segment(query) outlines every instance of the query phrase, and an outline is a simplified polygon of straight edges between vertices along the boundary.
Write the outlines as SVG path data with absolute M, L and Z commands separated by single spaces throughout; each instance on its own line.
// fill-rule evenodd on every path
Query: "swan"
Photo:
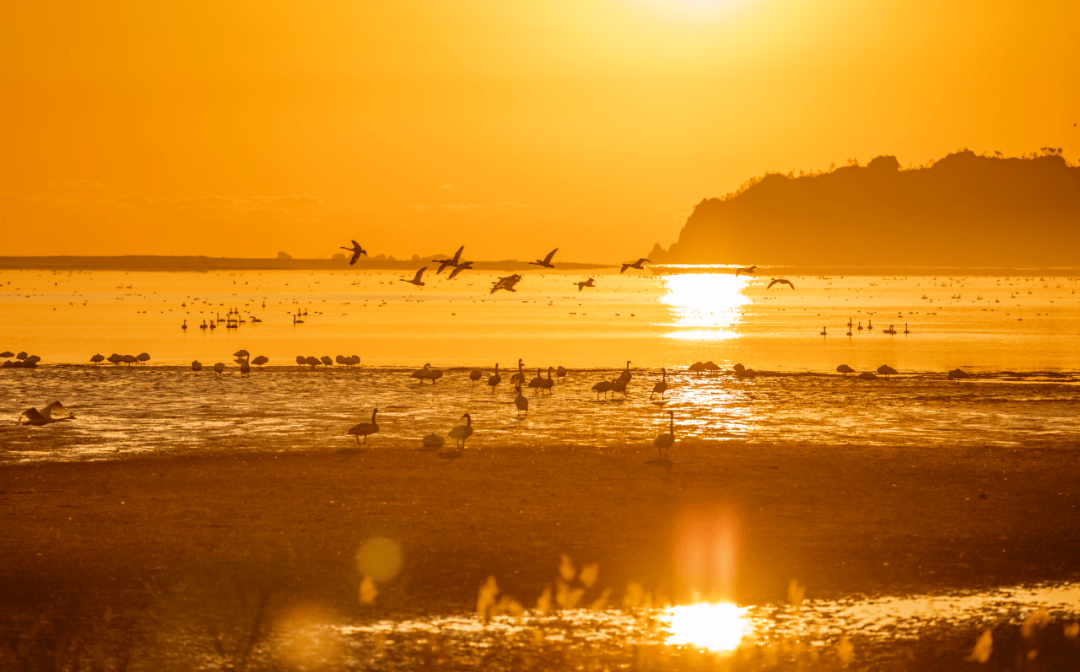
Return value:
M 524 382 L 523 364 L 522 359 L 519 358 L 518 363 L 518 367 L 519 371 L 511 376 L 510 383 L 515 384 L 520 382 Z
M 654 441 L 654 445 L 658 448 L 658 457 L 662 458 L 666 456 L 667 451 L 674 445 L 675 439 L 673 416 L 673 411 L 669 411 L 670 421 L 670 428 L 669 433 L 659 434 Z
M 134 356 L 129 354 L 122 357 L 122 361 L 130 367 L 130 365 L 137 362 L 139 360 Z
M 440 265 L 437 271 L 437 275 L 439 274 L 449 266 L 458 267 L 464 247 L 462 245 L 451 259 L 445 259 L 441 260 L 437 259 L 431 260 L 435 263 L 439 263 Z
M 757 268 L 756 264 L 748 267 L 742 268 L 737 268 L 735 274 L 737 277 L 740 273 L 749 274 L 753 274 Z
M 905 335 L 909 334 L 910 332 L 908 328 L 908 324 L 906 322 L 905 324 L 905 328 L 903 332 Z
M 897 375 L 898 371 L 887 365 L 883 365 L 877 369 L 877 373 L 886 376 L 886 378 L 891 375 Z
M 972 376 L 958 368 L 948 372 L 948 379 L 953 380 L 959 381 L 961 379 L 966 379 Z
M 560 380 L 564 379 L 567 375 L 567 370 L 564 366 L 559 366 L 556 371 L 556 377 L 560 379 Z
M 96 354 L 89 360 L 95 364 L 99 364 L 106 359 L 100 354 Z
M 423 267 L 417 271 L 413 279 L 409 280 L 405 279 L 399 279 L 399 281 L 408 283 L 413 284 L 417 286 L 424 286 L 425 284 L 421 279 L 423 274 L 427 269 L 427 267 Z
M 868 324 L 867 329 L 869 330 L 873 330 L 872 321 L 872 319 L 868 319 Z
M 16 421 L 16 425 L 25 416 L 27 420 L 24 425 L 40 426 L 56 422 L 70 420 L 76 418 L 69 413 L 59 401 L 54 401 L 45 406 L 40 412 L 35 408 L 30 408 L 23 412 Z
M 499 366 L 497 362 L 495 369 L 495 373 L 488 378 L 487 384 L 492 388 L 492 393 L 501 381 L 501 377 L 498 371 Z
M 494 283 L 493 287 L 490 291 L 490 294 L 494 294 L 498 290 L 503 289 L 512 292 L 516 292 L 516 284 L 524 278 L 518 274 L 514 274 L 506 277 L 501 277 L 498 281 Z
M 124 361 L 122 356 L 116 353 L 112 353 L 106 360 L 116 365 Z
M 241 377 L 249 377 L 251 369 L 250 364 L 245 358 L 240 365 L 240 373 Z
M 519 381 L 515 387 L 517 394 L 515 398 L 515 404 L 518 410 L 518 414 L 520 415 L 522 411 L 528 413 L 529 401 L 522 393 L 521 384 Z
M 220 362 L 213 366 L 214 371 L 220 376 L 225 369 L 225 365 Z
M 859 330 L 857 331 L 861 331 L 864 329 L 862 325 L 861 326 L 861 321 L 859 321 L 857 329 Z
M 313 369 L 322 363 L 321 361 L 313 356 L 309 356 L 305 358 L 305 363 L 313 368 Z
M 252 360 L 252 363 L 261 368 L 261 366 L 269 362 L 268 358 L 264 356 L 257 356 Z
M 472 270 L 472 263 L 474 262 L 468 261 L 459 263 L 456 268 L 452 271 L 448 277 L 448 279 L 453 279 L 461 272 L 465 270 Z
M 529 382 L 528 385 L 529 388 L 538 391 L 542 388 L 543 382 L 544 380 L 541 373 L 541 368 L 537 367 L 537 376 Z
M 478 385 L 482 377 L 482 373 L 479 368 L 475 368 L 470 371 L 469 378 L 472 383 L 472 387 Z
M 855 371 L 849 366 L 845 364 L 840 364 L 836 369 L 837 372 L 842 373 L 846 377 L 850 373 L 855 373 Z
M 199 361 L 196 360 L 192 362 L 191 367 L 194 372 L 200 372 L 203 366 Z
M 464 447 L 465 440 L 473 434 L 473 430 L 471 426 L 471 415 L 467 413 L 460 418 L 466 420 L 466 425 L 460 425 L 453 428 L 448 434 L 449 437 L 460 443 L 460 448 L 463 449 Z
M 548 371 L 547 369 L 548 376 L 540 381 L 540 390 L 546 390 L 550 394 L 555 382 L 552 378 L 552 373 L 554 370 L 554 368 L 549 366 Z
M 558 250 L 558 248 L 554 248 L 543 260 L 537 260 L 533 262 L 527 262 L 531 265 L 536 265 L 541 266 L 547 268 L 554 268 L 554 265 L 550 262 Z
M 858 379 L 862 380 L 866 380 L 870 381 L 877 380 L 877 376 L 870 372 L 863 372 L 858 375 Z
M 827 336 L 827 327 L 823 327 L 823 331 L 818 335 Z
M 655 384 L 649 399 L 651 399 L 654 394 L 660 394 L 662 399 L 668 387 L 666 380 L 666 368 L 662 368 L 662 381 Z
M 185 331 L 189 328 L 188 327 L 186 323 L 186 318 L 183 322 L 181 329 Z
M 409 376 L 412 378 L 418 379 L 422 382 L 425 379 L 431 378 L 431 371 L 430 364 L 426 363 L 422 368 L 415 371 Z
M 326 367 L 330 367 L 333 366 L 333 360 L 328 356 L 321 356 L 320 360 Z
M 594 278 L 590 277 L 585 281 L 580 281 L 572 284 L 578 286 L 579 292 L 583 290 L 583 288 L 587 287 L 591 288 L 595 287 Z
M 302 355 L 297 355 L 295 359 L 297 365 L 302 367 L 306 365 L 306 361 L 304 356 Z
M 602 392 L 606 397 L 608 392 L 611 391 L 614 383 L 614 381 L 608 381 L 604 380 L 594 385 L 591 389 L 597 394 L 598 400 L 600 395 Z
M 372 413 L 371 422 L 366 422 L 358 424 L 349 429 L 347 434 L 354 435 L 359 446 L 359 436 L 364 436 L 364 444 L 366 445 L 368 436 L 375 433 L 379 432 L 380 428 L 376 422 L 376 415 L 379 409 L 375 408 Z
M 792 282 L 784 278 L 772 278 L 769 284 L 766 289 L 768 289 L 777 284 L 786 284 L 794 290 L 795 288 Z
M 629 367 L 631 362 L 628 360 L 626 364 L 626 367 L 624 371 L 620 373 L 619 380 L 629 382 L 632 377 Z
M 636 261 L 631 263 L 623 263 L 621 266 L 620 274 L 624 273 L 628 268 L 633 268 L 637 270 L 643 270 L 643 263 L 652 263 L 650 259 L 644 258 L 640 258 Z
M 203 320 L 202 324 L 198 327 L 202 330 L 204 330 L 208 328 L 205 320 Z
M 342 246 L 339 248 L 350 251 L 353 253 L 349 263 L 354 266 L 358 260 L 360 255 L 364 255 L 367 256 L 367 251 L 363 250 L 360 244 L 356 240 L 351 240 L 353 247 L 346 247 Z
M 436 450 L 442 447 L 445 443 L 445 438 L 434 433 L 426 435 L 422 438 L 422 450 Z

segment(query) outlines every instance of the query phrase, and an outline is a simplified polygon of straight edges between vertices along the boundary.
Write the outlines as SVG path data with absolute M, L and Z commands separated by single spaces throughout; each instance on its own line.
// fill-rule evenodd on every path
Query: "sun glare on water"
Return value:
M 747 609 L 728 603 L 713 604 L 701 603 L 695 605 L 670 607 L 666 611 L 665 618 L 670 635 L 667 640 L 668 645 L 689 645 L 715 651 L 730 651 L 737 648 L 743 637 L 751 632 L 752 626 L 745 616 Z
M 749 282 L 748 278 L 716 273 L 689 273 L 666 276 L 664 281 L 668 291 L 660 300 L 671 307 L 674 320 L 673 326 L 684 328 L 667 335 L 672 338 L 713 339 L 733 338 L 738 336 L 735 328 L 742 319 L 742 308 L 752 301 L 742 293 Z

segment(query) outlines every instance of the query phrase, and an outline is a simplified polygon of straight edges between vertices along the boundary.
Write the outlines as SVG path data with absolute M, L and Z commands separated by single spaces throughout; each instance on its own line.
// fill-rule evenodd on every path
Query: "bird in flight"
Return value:
M 756 270 L 757 266 L 753 265 L 748 267 L 742 268 L 736 268 L 736 277 L 741 273 L 746 274 L 753 274 Z
M 552 258 L 558 250 L 558 248 L 554 248 L 543 260 L 538 260 L 533 262 L 529 262 L 529 264 L 534 265 L 538 265 L 547 268 L 554 268 L 554 266 L 551 262 Z
M 574 283 L 573 284 L 577 285 L 579 289 L 579 293 L 584 287 L 591 287 L 589 288 L 595 287 L 594 278 L 590 277 L 587 281 L 582 281 Z
M 461 246 L 452 258 L 442 260 L 436 259 L 432 261 L 441 264 L 436 274 L 441 274 L 442 270 L 449 266 L 457 267 L 460 262 L 460 258 L 465 246 Z
M 361 254 L 367 256 L 367 250 L 366 252 L 356 240 L 352 240 L 353 246 L 352 248 L 342 246 L 340 249 L 348 250 L 354 253 L 350 261 L 350 265 L 355 265 Z
M 643 270 L 643 263 L 647 262 L 652 263 L 650 259 L 644 258 L 639 258 L 636 262 L 630 263 L 626 263 L 622 264 L 621 273 L 625 272 L 628 268 L 633 268 L 639 270 Z
M 772 287 L 773 285 L 780 284 L 786 284 L 794 290 L 794 285 L 789 280 L 782 278 L 776 279 L 778 278 L 773 278 L 767 287 L 767 289 Z
M 424 286 L 425 284 L 421 279 L 423 274 L 427 269 L 427 267 L 423 267 L 417 271 L 414 278 L 410 280 L 403 279 L 399 279 L 399 281 L 406 282 L 413 284 L 417 286 Z
M 27 422 L 22 424 L 39 426 L 55 422 L 74 419 L 75 416 L 71 415 L 59 401 L 54 401 L 43 408 L 40 412 L 35 408 L 28 409 L 21 414 L 15 423 L 18 423 L 25 415 Z
M 522 275 L 514 274 L 513 275 L 501 278 L 495 283 L 490 293 L 493 294 L 500 289 L 504 289 L 512 292 L 516 292 L 515 285 L 522 279 Z
M 450 274 L 448 279 L 452 279 L 464 270 L 471 270 L 473 262 L 469 261 L 460 262 Z

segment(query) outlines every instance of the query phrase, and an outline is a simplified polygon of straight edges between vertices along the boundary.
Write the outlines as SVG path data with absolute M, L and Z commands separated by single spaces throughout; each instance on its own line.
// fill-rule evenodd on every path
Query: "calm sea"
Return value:
M 0 408 L 13 421 L 20 411 L 60 399 L 78 419 L 40 429 L 0 429 L 1 460 L 98 458 L 149 451 L 340 448 L 354 440 L 344 432 L 379 406 L 381 431 L 372 441 L 383 447 L 416 447 L 424 433 L 449 431 L 465 411 L 474 415 L 474 446 L 579 444 L 607 448 L 650 444 L 673 410 L 681 441 L 846 442 L 885 445 L 1011 444 L 1074 442 L 1080 437 L 1080 295 L 1080 278 L 990 276 L 944 277 L 792 276 L 793 286 L 768 286 L 769 277 L 738 277 L 705 269 L 679 269 L 668 274 L 599 272 L 593 289 L 574 286 L 589 274 L 527 271 L 516 292 L 488 293 L 498 274 L 467 271 L 454 280 L 428 274 L 423 288 L 400 282 L 398 272 L 72 273 L 25 271 L 0 273 L 0 349 L 39 355 L 38 369 L 0 369 Z M 565 366 L 570 372 L 549 397 L 531 394 L 529 415 L 518 418 L 509 379 L 521 358 L 531 380 L 539 368 Z M 591 385 L 616 376 L 629 359 L 633 376 L 628 395 L 596 399 Z M 856 382 L 834 372 L 840 363 L 862 372 L 889 365 L 901 374 L 890 381 Z M 356 369 L 297 366 L 295 356 L 360 356 Z M 270 358 L 269 365 L 242 379 L 232 354 L 241 349 Z M 150 354 L 146 365 L 90 365 L 92 354 Z M 498 389 L 470 386 L 468 371 L 479 366 L 487 379 L 497 363 L 505 375 Z M 408 374 L 426 362 L 445 372 L 435 385 L 420 384 Z M 738 380 L 728 372 L 736 362 L 764 373 L 755 380 Z M 665 366 L 671 387 L 664 400 L 649 397 Z M 711 359 L 722 372 L 691 375 L 686 366 Z M 944 374 L 958 366 L 976 377 L 958 384 Z M 245 320 L 234 330 L 223 324 L 232 310 Z M 228 366 L 220 377 L 207 369 L 218 361 Z M 193 359 L 207 366 L 199 375 L 190 370 Z M 221 316 L 217 330 L 199 327 Z

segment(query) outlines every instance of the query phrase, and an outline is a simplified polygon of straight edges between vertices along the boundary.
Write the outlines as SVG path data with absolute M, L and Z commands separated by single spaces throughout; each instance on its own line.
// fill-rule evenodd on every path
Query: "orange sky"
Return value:
M 284 250 L 296 257 L 327 257 L 355 237 L 374 255 L 450 252 L 464 242 L 468 259 L 534 258 L 559 245 L 561 260 L 620 261 L 674 241 L 692 205 L 764 172 L 819 169 L 888 152 L 916 165 L 962 147 L 1019 154 L 1047 146 L 1063 147 L 1070 161 L 1080 156 L 1080 98 L 1080 4 L 1074 0 L 1018 2 L 979 0 L 600 0 L 375 2 L 111 2 L 102 3 L 7 3 L 0 15 L 0 224 L 3 254 L 197 254 L 262 257 Z

